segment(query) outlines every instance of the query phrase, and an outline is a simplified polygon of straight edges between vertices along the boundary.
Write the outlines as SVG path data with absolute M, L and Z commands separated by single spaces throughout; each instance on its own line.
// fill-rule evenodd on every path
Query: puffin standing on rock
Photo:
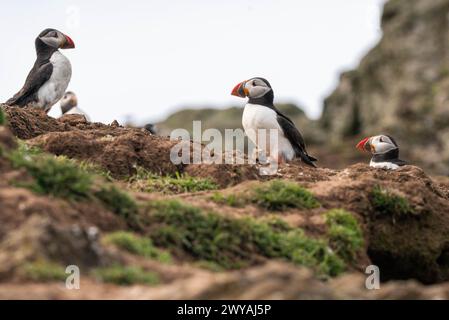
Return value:
M 231 94 L 238 97 L 245 98 L 250 98 L 244 108 L 242 123 L 245 132 L 251 141 L 256 145 L 258 149 L 263 150 L 265 146 L 260 145 L 258 137 L 258 130 L 263 129 L 267 130 L 268 136 L 270 129 L 278 130 L 277 148 L 270 145 L 271 149 L 270 156 L 280 162 L 293 160 L 295 158 L 299 158 L 309 166 L 316 167 L 314 163 L 317 159 L 307 154 L 305 143 L 302 136 L 294 124 L 293 121 L 279 111 L 273 104 L 274 98 L 274 94 L 271 86 L 267 80 L 259 77 L 257 77 L 242 82 L 235 86 Z M 266 142 L 272 139 L 266 138 Z
M 399 148 L 395 140 L 391 136 L 385 135 L 379 135 L 377 136 L 369 137 L 362 140 L 358 143 L 356 147 L 360 150 L 372 153 L 373 156 L 370 162 L 370 167 L 387 169 L 394 170 L 398 169 L 399 167 L 408 164 L 404 161 L 399 159 Z
M 25 83 L 22 89 L 5 103 L 10 106 L 16 105 L 20 107 L 29 106 L 40 108 L 48 113 L 52 106 L 62 98 L 67 88 L 71 78 L 72 72 L 71 63 L 65 56 L 60 53 L 58 49 L 68 49 L 75 48 L 75 44 L 70 37 L 55 29 L 46 29 L 39 34 L 35 41 L 35 45 L 37 56 L 35 63 L 28 75 Z
M 86 120 L 90 122 L 90 119 L 86 113 L 78 107 L 78 101 L 77 97 L 73 92 L 69 91 L 65 93 L 60 102 L 60 106 L 62 114 L 63 115 L 82 115 L 84 116 Z

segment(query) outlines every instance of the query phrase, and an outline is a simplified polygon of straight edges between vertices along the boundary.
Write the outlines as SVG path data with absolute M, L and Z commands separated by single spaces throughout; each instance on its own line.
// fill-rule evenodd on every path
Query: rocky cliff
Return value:
M 208 298 L 256 299 L 279 298 L 299 299 L 342 298 L 447 298 L 449 274 L 449 181 L 445 178 L 430 178 L 419 167 L 407 166 L 395 172 L 373 169 L 364 164 L 357 164 L 342 170 L 308 168 L 296 162 L 281 166 L 275 176 L 259 176 L 258 167 L 251 165 L 173 165 L 168 157 L 174 141 L 154 136 L 142 129 L 126 128 L 116 123 L 109 125 L 87 122 L 83 117 L 72 115 L 56 120 L 35 109 L 23 109 L 3 106 L 6 117 L 0 123 L 0 200 L 2 204 L 0 231 L 0 298 L 181 298 L 185 299 Z M 372 264 L 379 266 L 382 284 L 379 292 L 365 289 L 365 268 Z M 69 265 L 79 266 L 81 274 L 81 290 L 69 291 L 62 286 L 67 276 L 64 269 Z
M 335 145 L 365 136 L 382 133 L 391 134 L 397 139 L 406 158 L 435 172 L 449 175 L 449 19 L 449 0 L 392 0 L 386 3 L 382 18 L 383 38 L 363 59 L 357 69 L 342 74 L 338 87 L 325 102 L 321 123 L 323 128 Z

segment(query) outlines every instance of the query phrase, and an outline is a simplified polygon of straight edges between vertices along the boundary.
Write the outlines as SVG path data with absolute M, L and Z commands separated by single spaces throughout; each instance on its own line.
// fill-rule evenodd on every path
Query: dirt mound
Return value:
M 342 206 L 351 211 L 360 214 L 364 219 L 369 236 L 368 254 L 374 264 L 378 265 L 383 271 L 383 280 L 416 278 L 426 283 L 440 282 L 449 279 L 448 249 L 449 219 L 449 202 L 444 190 L 427 177 L 421 169 L 411 166 L 407 166 L 395 172 L 390 172 L 383 170 L 375 170 L 363 165 L 356 165 L 338 173 L 331 182 L 320 182 L 311 188 L 318 198 L 333 206 Z M 378 187 L 383 189 L 382 193 L 375 193 Z
M 221 186 L 232 185 L 250 179 L 257 179 L 257 169 L 251 166 L 231 165 L 174 165 L 170 159 L 170 151 L 179 141 L 171 141 L 167 138 L 155 136 L 142 129 L 121 127 L 117 122 L 110 125 L 87 122 L 83 116 L 75 115 L 69 115 L 56 119 L 47 116 L 43 111 L 32 108 L 17 108 L 4 106 L 8 119 L 9 126 L 14 135 L 21 139 L 27 140 L 30 145 L 38 146 L 47 152 L 87 161 L 95 164 L 110 172 L 113 177 L 120 178 L 128 177 L 136 173 L 136 168 L 141 167 L 158 175 L 173 175 L 184 172 L 195 177 L 206 177 L 213 180 Z M 189 145 L 192 152 L 193 146 Z
M 99 165 L 116 177 L 124 177 L 136 174 L 136 167 L 142 167 L 160 175 L 167 175 L 182 171 L 182 166 L 175 166 L 170 160 L 170 150 L 175 143 L 163 138 L 153 136 L 148 133 L 138 129 L 118 128 L 112 129 L 110 128 L 105 130 L 99 129 L 89 130 L 74 130 L 66 132 L 51 132 L 30 140 L 29 144 L 37 146 L 48 152 L 58 155 L 63 155 L 81 160 L 85 160 Z
M 170 152 L 177 141 L 152 135 L 141 129 L 122 127 L 116 123 L 109 125 L 90 123 L 80 116 L 69 116 L 54 120 L 37 110 L 6 108 L 10 130 L 0 125 L 0 146 L 5 152 L 0 155 L 0 201 L 2 205 L 0 231 L 0 280 L 11 292 L 0 290 L 0 297 L 26 296 L 28 286 L 34 290 L 31 297 L 136 298 L 234 298 L 248 299 L 271 298 L 433 298 L 447 295 L 447 286 L 424 287 L 416 282 L 382 284 L 386 289 L 375 293 L 366 291 L 362 278 L 351 272 L 362 272 L 370 263 L 379 266 L 382 280 L 415 279 L 427 284 L 438 283 L 449 280 L 449 181 L 445 178 L 431 179 L 418 167 L 406 166 L 396 171 L 374 169 L 364 164 L 357 164 L 342 170 L 306 167 L 297 161 L 281 165 L 275 176 L 260 176 L 260 165 L 174 165 L 170 160 Z M 38 146 L 45 152 L 94 163 L 117 179 L 106 180 L 87 170 L 96 177 L 89 189 L 80 200 L 53 189 L 46 193 L 29 187 L 37 178 L 44 187 L 56 182 L 68 189 L 86 174 L 76 160 L 70 177 L 61 176 L 63 183 L 39 175 L 53 175 L 55 167 L 50 167 L 33 174 L 34 166 L 16 168 L 10 152 L 23 148 L 14 139 L 13 134 L 26 140 L 27 145 Z M 29 265 L 40 283 L 44 277 L 61 278 L 60 265 L 77 264 L 83 268 L 83 283 L 89 290 L 73 294 L 47 284 L 30 284 L 30 270 L 23 267 Z M 306 243 L 305 255 L 311 247 L 331 257 L 332 264 L 324 266 L 340 270 L 331 276 L 347 271 L 351 274 L 323 283 L 311 272 L 297 267 L 307 265 L 313 270 L 320 262 L 315 253 L 304 261 L 291 254 L 294 243 Z M 123 193 L 129 179 L 140 167 L 151 173 L 142 178 L 158 180 L 163 190 L 178 190 L 179 194 L 168 194 L 147 191 Z M 137 286 L 127 289 L 116 284 L 148 283 L 155 287 Z M 41 264 L 53 270 L 54 274 L 43 273 Z M 275 259 L 289 261 L 294 264 L 269 263 Z M 115 285 L 107 285 L 93 281 L 97 277 Z M 22 161 L 29 161 L 30 154 L 24 153 Z M 115 233 L 114 244 L 106 239 Z M 57 263 L 59 267 L 48 267 L 48 262 Z M 243 269 L 233 272 L 228 271 L 241 265 Z M 188 179 L 179 178 L 177 173 L 186 174 Z M 346 282 L 347 291 L 337 287 Z M 176 189 L 162 185 L 176 183 Z M 226 261 L 236 262 L 227 268 Z M 165 261 L 169 252 L 171 264 Z M 172 179 L 161 179 L 170 174 Z M 57 165 L 50 161 L 44 165 Z
M 449 299 L 449 284 L 425 286 L 414 281 L 398 282 L 393 282 L 382 284 L 379 290 L 368 290 L 365 286 L 365 278 L 359 274 L 349 274 L 327 282 L 322 282 L 316 279 L 310 271 L 282 263 L 272 262 L 264 265 L 241 271 L 223 273 L 197 272 L 169 284 L 153 288 L 139 285 L 128 287 L 119 287 L 111 285 L 95 283 L 89 280 L 81 280 L 81 290 L 66 290 L 59 284 L 15 284 L 11 283 L 3 284 L 0 288 L 0 299 L 140 299 L 145 300 L 152 299 L 186 299 L 190 300 L 201 299 L 273 299 L 277 300 L 290 299 L 388 299 Z

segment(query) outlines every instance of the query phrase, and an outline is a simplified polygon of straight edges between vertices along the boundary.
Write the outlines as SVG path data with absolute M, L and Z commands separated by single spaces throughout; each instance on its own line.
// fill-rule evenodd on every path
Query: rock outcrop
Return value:
M 8 126 L 0 126 L 0 200 L 2 204 L 0 234 L 0 298 L 172 298 L 195 299 L 213 298 L 252 299 L 443 298 L 448 297 L 449 263 L 449 180 L 443 177 L 431 178 L 417 166 L 406 166 L 394 172 L 371 168 L 364 164 L 357 164 L 342 170 L 303 167 L 299 162 L 282 165 L 275 176 L 259 176 L 257 166 L 201 165 L 174 166 L 166 158 L 173 143 L 167 138 L 154 136 L 139 129 L 91 123 L 75 116 L 54 120 L 37 110 L 6 108 Z M 61 289 L 60 281 L 66 276 L 62 267 L 73 264 L 82 268 L 82 291 L 73 292 Z M 365 288 L 365 268 L 372 263 L 380 268 L 381 290 L 371 291 Z M 134 172 L 138 166 L 148 173 Z M 319 280 L 323 275 L 329 278 L 326 283 Z M 137 283 L 148 284 L 124 287 Z
M 340 141 L 353 142 L 360 137 L 383 133 L 392 135 L 398 140 L 405 158 L 425 168 L 441 174 L 449 174 L 449 55 L 449 0 L 391 0 L 386 3 L 382 18 L 383 36 L 379 44 L 372 49 L 361 61 L 359 67 L 355 70 L 342 74 L 338 87 L 325 102 L 321 123 L 324 130 L 329 133 L 329 138 L 339 145 Z

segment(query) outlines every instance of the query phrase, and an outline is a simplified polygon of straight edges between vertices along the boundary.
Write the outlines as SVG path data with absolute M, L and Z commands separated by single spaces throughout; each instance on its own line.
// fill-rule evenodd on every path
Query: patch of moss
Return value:
M 38 148 L 29 148 L 25 143 L 20 143 L 18 148 L 8 155 L 12 165 L 16 168 L 23 168 L 35 179 L 32 183 L 22 186 L 30 189 L 35 192 L 43 194 L 49 194 L 58 197 L 69 199 L 74 199 L 87 198 L 90 192 L 92 180 L 88 172 L 81 169 L 74 161 L 64 157 L 57 157 L 43 153 Z
M 389 215 L 395 217 L 410 215 L 414 215 L 415 211 L 408 201 L 408 200 L 400 196 L 394 194 L 388 191 L 383 189 L 379 186 L 375 186 L 370 194 L 370 202 L 377 214 L 382 215 Z
M 196 178 L 177 173 L 175 177 L 165 176 L 159 176 L 138 167 L 137 173 L 131 180 L 130 182 L 133 187 L 141 191 L 148 192 L 159 192 L 165 194 L 177 194 L 191 192 L 196 192 L 212 190 L 216 190 L 219 185 L 208 179 Z
M 65 281 L 68 276 L 65 272 L 64 267 L 58 264 L 42 260 L 43 261 L 37 261 L 28 263 L 22 266 L 22 271 L 25 277 L 29 280 L 42 282 L 59 281 Z
M 199 268 L 214 272 L 222 272 L 226 270 L 225 268 L 216 263 L 211 261 L 201 260 L 196 262 L 193 265 Z
M 154 246 L 152 241 L 148 238 L 141 237 L 129 232 L 119 231 L 108 235 L 105 238 L 106 243 L 111 243 L 133 254 L 156 260 L 165 263 L 169 263 L 172 261 L 171 256 L 168 252 L 159 249 Z
M 245 199 L 242 198 L 235 195 L 236 194 L 225 195 L 219 192 L 215 192 L 209 199 L 218 204 L 225 205 L 233 207 L 243 207 L 245 204 Z
M 106 180 L 110 182 L 114 181 L 114 179 L 110 171 L 104 169 L 100 166 L 96 164 L 86 161 L 80 161 L 79 164 L 80 168 L 94 175 L 97 175 L 102 177 Z
M 2 126 L 6 124 L 6 117 L 4 112 L 2 108 L 0 108 L 0 125 L 2 125 Z
M 159 278 L 157 274 L 153 272 L 146 271 L 139 267 L 130 267 L 117 265 L 109 267 L 98 268 L 93 271 L 93 275 L 101 281 L 108 283 L 113 283 L 119 285 L 131 285 L 136 284 L 155 285 L 159 283 Z
M 328 234 L 329 242 L 331 246 L 339 256 L 343 258 L 347 262 L 354 262 L 357 256 L 357 253 L 363 248 L 364 242 L 362 231 L 357 219 L 350 213 L 344 210 L 338 209 L 334 209 L 327 212 L 325 216 L 326 218 L 326 223 L 328 227 Z
M 311 192 L 296 183 L 279 180 L 275 180 L 255 189 L 254 193 L 251 200 L 259 206 L 268 210 L 281 211 L 288 208 L 311 209 L 319 207 L 320 203 L 315 198 Z
M 313 268 L 321 274 L 333 276 L 337 275 L 345 269 L 345 263 L 328 245 L 326 240 L 307 237 L 301 229 L 292 228 L 285 223 L 275 218 L 260 221 L 252 218 L 242 218 L 238 219 L 226 217 L 215 213 L 204 213 L 200 209 L 183 204 L 177 201 L 158 201 L 148 204 L 148 210 L 147 223 L 150 229 L 148 233 L 156 244 L 173 249 L 181 249 L 197 259 L 215 263 L 226 269 L 233 269 L 243 267 L 255 262 L 258 257 L 263 256 L 269 258 L 282 258 L 288 261 Z
M 138 226 L 138 206 L 135 200 L 127 193 L 120 190 L 114 185 L 105 185 L 107 186 L 102 186 L 100 190 L 95 192 L 95 196 L 102 201 L 105 206 L 116 214 L 124 219 L 132 226 Z

